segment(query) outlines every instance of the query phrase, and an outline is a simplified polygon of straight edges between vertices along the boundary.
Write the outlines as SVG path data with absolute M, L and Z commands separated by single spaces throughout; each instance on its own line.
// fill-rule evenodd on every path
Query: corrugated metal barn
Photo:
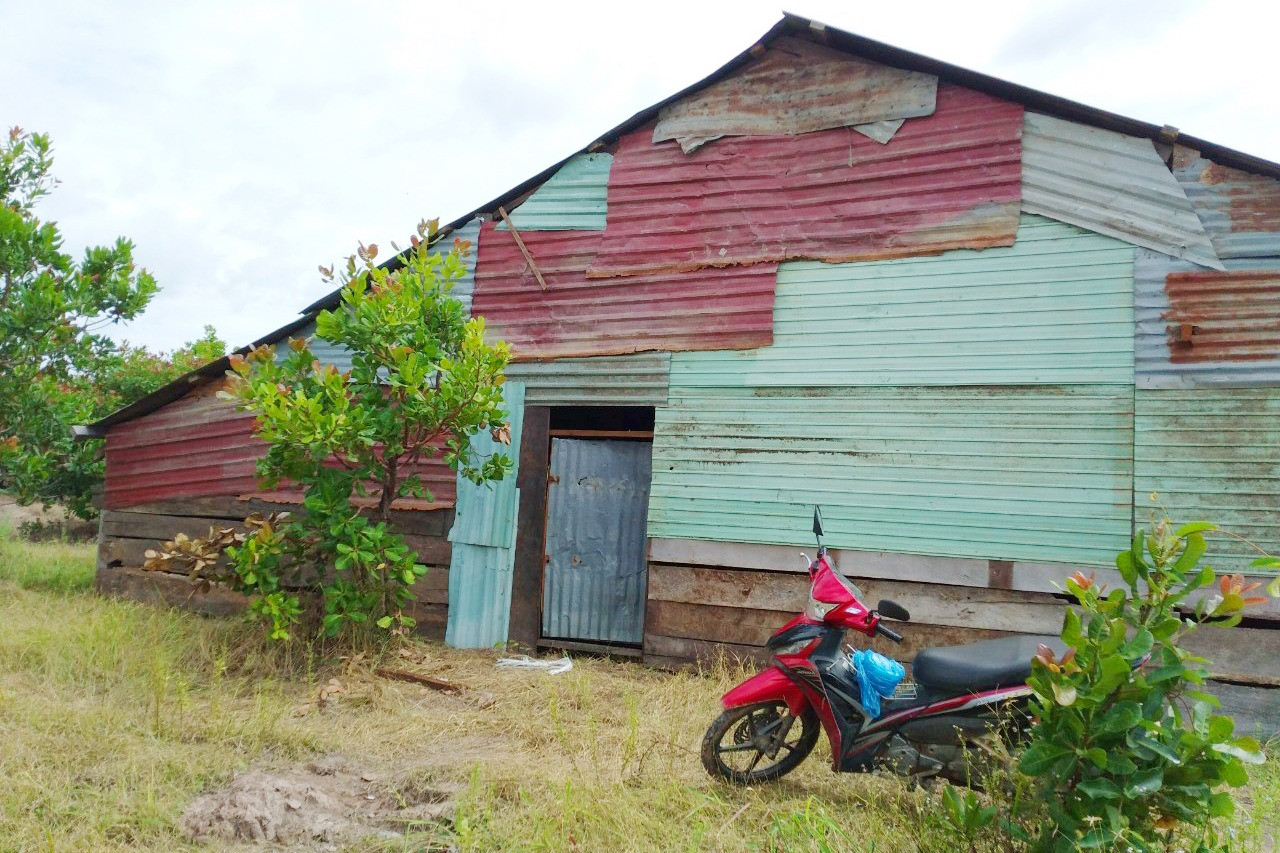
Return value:
M 1106 574 L 1115 554 L 1161 505 L 1175 520 L 1211 519 L 1235 534 L 1213 537 L 1210 554 L 1217 569 L 1247 572 L 1252 543 L 1280 553 L 1280 165 L 787 16 L 758 42 L 711 77 L 634 117 L 566 160 L 450 226 L 477 245 L 460 295 L 515 352 L 506 390 L 519 473 L 495 489 L 458 485 L 440 464 L 423 468 L 436 502 L 400 501 L 397 522 L 433 569 L 419 587 L 418 615 L 426 631 L 463 647 L 502 643 L 611 652 L 673 667 L 725 651 L 756 658 L 767 635 L 801 607 L 808 586 L 797 547 L 809 546 L 812 505 L 822 504 L 838 565 L 871 595 L 898 599 L 915 617 L 899 658 L 927 645 L 1059 629 L 1064 602 L 1053 586 L 1077 567 Z M 214 398 L 226 361 L 210 365 L 93 426 L 105 438 L 108 468 L 99 578 L 102 588 L 170 602 L 187 599 L 184 582 L 141 572 L 142 552 L 156 540 L 298 496 L 255 491 L 253 420 Z M 1272 601 L 1237 630 L 1210 638 L 1218 688 L 1248 720 L 1280 717 L 1279 607 Z M 260 342 L 312 334 L 315 313 L 338 304 L 333 293 Z M 238 605 L 226 595 L 192 604 L 222 611 Z M 326 347 L 317 354 L 341 366 L 346 354 Z

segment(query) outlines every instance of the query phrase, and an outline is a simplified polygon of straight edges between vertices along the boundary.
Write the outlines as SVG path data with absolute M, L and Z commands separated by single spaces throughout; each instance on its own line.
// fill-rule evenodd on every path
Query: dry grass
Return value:
M 743 674 L 723 665 L 705 676 L 659 674 L 635 665 L 580 659 L 565 676 L 494 669 L 495 654 L 413 644 L 411 662 L 387 649 L 324 664 L 316 650 L 268 648 L 251 626 L 100 598 L 90 592 L 92 551 L 82 546 L 21 544 L 0 535 L 0 779 L 0 850 L 177 850 L 191 847 L 176 827 L 177 817 L 192 799 L 244 768 L 285 769 L 320 755 L 338 753 L 359 761 L 404 790 L 448 780 L 465 784 L 453 823 L 410 828 L 402 839 L 370 841 L 358 850 L 765 850 L 936 851 L 960 849 L 941 823 L 934 795 L 907 791 L 896 780 L 831 774 L 820 752 L 782 783 L 746 790 L 715 784 L 702 771 L 697 752 L 703 729 L 718 711 L 717 697 Z M 470 687 L 474 695 L 455 698 L 372 675 L 385 656 L 406 667 Z M 1271 766 L 1253 796 L 1254 816 L 1273 816 L 1280 801 L 1280 777 Z M 1263 827 L 1241 825 L 1252 837 L 1242 849 L 1262 849 Z M 332 678 L 342 691 L 321 706 L 315 699 Z

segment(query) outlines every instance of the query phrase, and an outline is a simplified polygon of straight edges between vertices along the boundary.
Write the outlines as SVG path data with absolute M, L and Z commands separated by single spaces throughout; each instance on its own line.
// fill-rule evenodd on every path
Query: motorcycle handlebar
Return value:
M 896 643 L 901 643 L 903 640 L 903 636 L 885 626 L 883 623 L 877 623 L 875 631 Z

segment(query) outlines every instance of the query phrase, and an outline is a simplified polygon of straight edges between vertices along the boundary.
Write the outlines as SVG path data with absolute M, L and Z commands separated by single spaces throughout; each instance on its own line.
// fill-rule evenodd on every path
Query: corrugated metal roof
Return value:
M 553 438 L 550 469 L 553 481 L 549 489 L 546 542 L 547 564 L 543 580 L 542 634 L 546 637 L 639 644 L 643 638 L 644 606 L 646 591 L 646 513 L 651 475 L 651 445 L 646 442 L 585 440 Z
M 236 495 L 257 490 L 256 463 L 267 446 L 254 435 L 254 415 L 237 411 L 233 405 L 214 396 L 211 388 L 203 395 L 189 395 L 143 417 L 113 427 L 107 432 L 105 447 L 106 467 L 105 504 L 109 510 L 168 499 Z
M 1133 389 L 1124 386 L 854 387 L 747 388 L 716 388 L 682 384 L 674 371 L 669 407 L 657 410 L 648 534 L 653 537 L 775 544 L 811 545 L 810 522 L 813 504 L 822 504 L 829 546 L 926 555 L 1107 565 L 1130 539 Z
M 930 115 L 934 110 L 938 78 L 858 59 L 804 39 L 782 35 L 763 54 L 732 75 L 661 109 L 652 137 L 654 143 L 675 139 L 687 154 L 708 141 L 727 136 L 791 135 L 833 128 Z
M 540 362 L 518 362 L 508 365 L 506 372 L 508 378 L 522 381 L 526 387 L 526 404 L 545 406 L 661 406 L 666 404 L 671 355 L 662 351 L 629 355 L 556 360 Z
M 1271 257 L 1280 256 L 1280 180 L 1238 170 L 1212 162 L 1193 148 L 1176 145 L 1173 156 L 1173 172 L 1193 204 L 1221 258 Z
M 779 267 L 773 346 L 745 352 L 679 353 L 672 358 L 671 387 L 696 385 L 743 386 L 769 390 L 779 386 L 836 385 L 961 385 L 1101 383 L 1133 383 L 1133 246 L 1041 217 L 1025 216 L 1014 246 L 980 251 L 953 251 L 939 256 L 835 265 L 807 262 L 790 262 Z
M 1138 250 L 1135 266 L 1135 380 L 1140 388 L 1176 388 L 1202 386 L 1280 385 L 1280 258 L 1243 258 L 1226 260 L 1229 272 L 1213 272 L 1146 250 Z
M 1163 162 L 1151 141 L 1034 113 L 1026 113 L 1023 138 L 1022 195 L 1024 212 L 1046 216 L 1216 269 L 1224 268 L 1182 187 Z
M 607 152 L 574 155 L 562 167 L 515 209 L 509 212 L 510 221 L 519 231 L 534 230 L 603 230 L 606 224 L 607 186 L 613 156 Z M 507 230 L 504 222 L 497 225 L 500 230 Z
M 602 231 L 530 232 L 521 236 L 549 287 L 542 291 L 510 232 L 500 232 L 488 223 L 481 232 L 474 311 L 485 318 L 488 333 L 509 343 L 517 360 L 620 354 L 650 350 L 727 349 L 761 346 L 771 342 L 776 265 L 766 264 L 689 274 L 664 273 L 601 281 L 587 280 L 585 270 L 595 257 L 602 238 Z
M 1280 388 L 1201 388 L 1193 390 L 1139 390 L 1136 395 L 1134 504 L 1137 523 L 1143 524 L 1161 510 L 1178 523 L 1205 519 L 1273 554 L 1280 553 Z M 1258 552 L 1241 540 L 1222 534 L 1209 534 L 1207 561 L 1221 572 L 1246 572 Z M 1157 504 L 1151 503 L 1150 492 L 1157 492 Z
M 594 278 L 671 270 L 683 270 L 805 258 L 835 262 L 938 253 L 947 249 L 1005 246 L 1013 243 L 1020 202 L 1022 107 L 953 86 L 939 86 L 936 113 L 907 122 L 890 142 L 882 145 L 846 128 L 789 136 L 731 138 L 686 156 L 674 142 L 653 144 L 642 130 L 619 141 L 610 181 L 608 221 L 600 251 L 588 274 Z
M 471 440 L 472 449 L 485 457 L 501 451 L 513 461 L 513 470 L 501 481 L 480 486 L 458 476 L 454 525 L 448 537 L 452 543 L 449 583 L 449 605 L 445 641 L 455 648 L 487 648 L 507 640 L 511 598 L 511 589 L 519 492 L 516 487 L 524 405 L 524 388 L 521 382 L 507 382 L 503 387 L 511 435 L 510 446 L 494 441 L 489 433 L 477 433 Z

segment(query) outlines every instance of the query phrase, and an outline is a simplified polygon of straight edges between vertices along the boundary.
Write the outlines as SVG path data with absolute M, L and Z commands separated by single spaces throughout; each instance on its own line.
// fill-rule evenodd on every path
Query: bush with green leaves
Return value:
M 400 498 L 434 499 L 414 470 L 418 462 L 437 456 L 452 470 L 477 484 L 504 478 L 513 464 L 502 452 L 478 459 L 469 440 L 479 429 L 490 429 L 498 440 L 510 441 L 501 387 L 510 352 L 504 343 L 486 344 L 482 318 L 473 318 L 450 291 L 466 270 L 462 259 L 470 246 L 459 239 L 446 254 L 429 251 L 436 224 L 423 222 L 410 250 L 402 253 L 395 265 L 375 266 L 376 246 L 363 247 L 348 260 L 339 307 L 316 316 L 316 336 L 349 351 L 352 368 L 344 372 L 316 360 L 306 340 L 292 339 L 282 359 L 268 346 L 232 358 L 229 389 L 219 393 L 257 416 L 257 434 L 269 445 L 257 468 L 263 487 L 296 486 L 303 490 L 302 512 L 257 520 L 244 535 L 224 530 L 156 552 L 146 563 L 152 570 L 180 566 L 252 596 L 254 610 L 266 619 L 272 639 L 288 639 L 295 624 L 313 614 L 325 636 L 335 636 L 350 627 L 373 624 L 383 629 L 403 630 L 415 623 L 404 607 L 412 600 L 411 586 L 427 571 L 402 537 L 390 528 L 394 502 Z
M 1180 642 L 1193 631 L 1227 629 L 1239 623 L 1246 608 L 1266 598 L 1249 595 L 1259 584 L 1246 584 L 1239 575 L 1217 578 L 1213 569 L 1199 564 L 1207 549 L 1203 534 L 1214 526 L 1200 522 L 1175 529 L 1168 522 L 1158 522 L 1149 534 L 1141 531 L 1116 561 L 1124 585 L 1111 590 L 1079 572 L 1067 580 L 1067 589 L 1080 605 L 1067 614 L 1061 637 L 1069 650 L 1061 657 L 1041 646 L 1030 679 L 1036 720 L 1019 768 L 1034 778 L 1043 814 L 1040 827 L 1026 838 L 1032 850 L 1061 852 L 1087 849 L 1147 851 L 1174 849 L 1205 851 L 1225 849 L 1216 819 L 1232 815 L 1235 801 L 1227 788 L 1247 783 L 1245 765 L 1265 760 L 1255 739 L 1237 736 L 1232 718 L 1218 713 L 1219 701 L 1204 689 L 1206 662 L 1183 648 Z

